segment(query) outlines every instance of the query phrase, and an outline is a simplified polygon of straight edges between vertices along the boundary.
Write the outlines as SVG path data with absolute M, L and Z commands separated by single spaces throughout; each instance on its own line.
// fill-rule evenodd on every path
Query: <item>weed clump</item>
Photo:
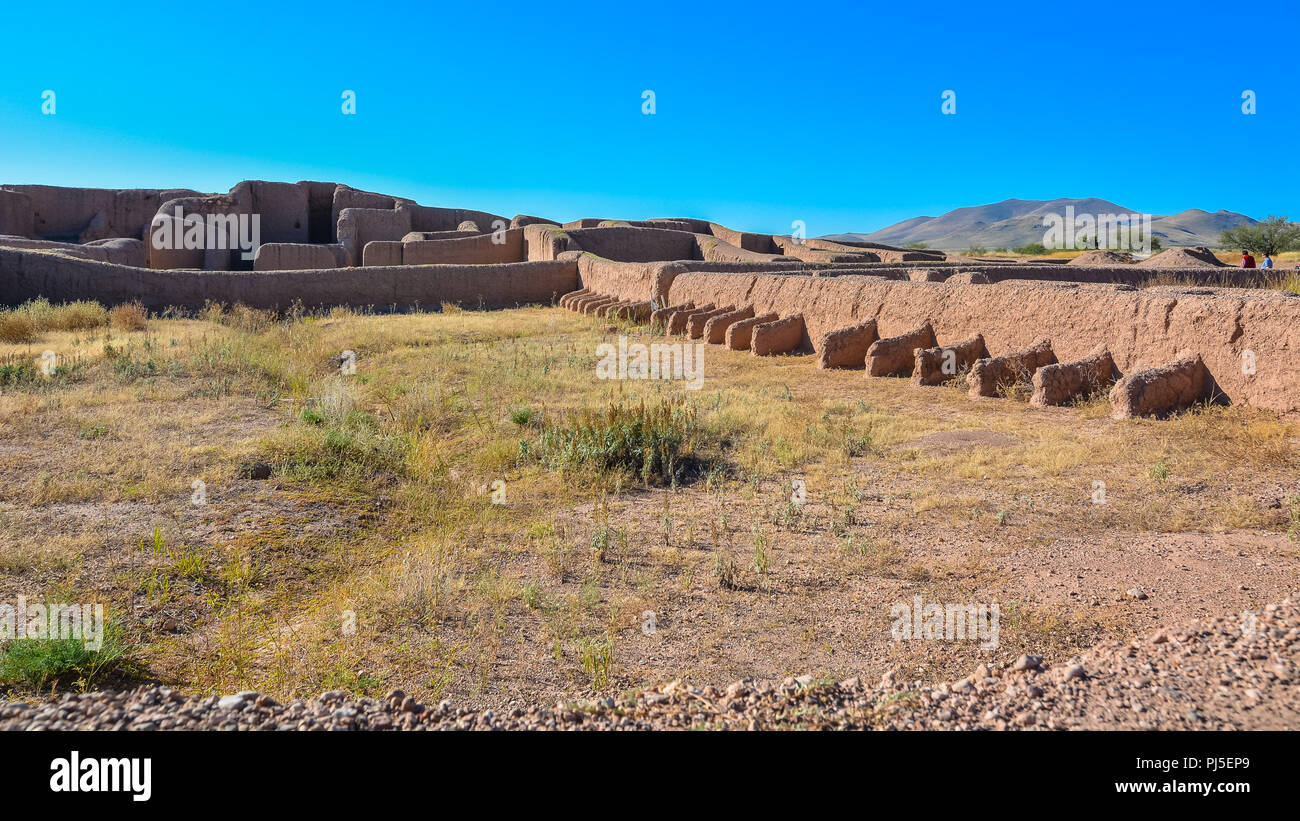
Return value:
M 557 424 L 545 426 L 535 444 L 520 440 L 520 458 L 535 458 L 551 469 L 594 473 L 603 477 L 621 478 L 627 475 L 638 477 L 646 484 L 669 484 L 678 482 L 697 468 L 697 456 L 704 434 L 695 409 L 680 400 L 664 400 L 658 405 L 611 403 L 604 412 L 584 411 Z

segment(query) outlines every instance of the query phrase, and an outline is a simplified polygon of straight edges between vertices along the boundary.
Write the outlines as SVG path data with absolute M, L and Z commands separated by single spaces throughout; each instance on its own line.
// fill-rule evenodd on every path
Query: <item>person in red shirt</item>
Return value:
M 1256 261 L 1252 255 L 1248 251 L 1243 251 L 1242 254 L 1241 268 L 1249 268 L 1251 269 L 1256 268 Z

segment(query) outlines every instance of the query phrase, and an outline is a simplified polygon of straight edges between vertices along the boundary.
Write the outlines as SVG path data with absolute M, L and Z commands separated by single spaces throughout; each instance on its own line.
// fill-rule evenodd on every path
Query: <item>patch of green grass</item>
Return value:
M 692 469 L 703 434 L 695 410 L 680 400 L 665 399 L 657 406 L 611 403 L 606 411 L 584 411 L 559 424 L 546 427 L 533 445 L 522 439 L 519 444 L 519 458 L 539 460 L 551 469 L 593 472 L 600 475 L 621 478 L 630 474 L 647 483 L 674 484 Z
M 605 689 L 609 683 L 613 665 L 613 649 L 612 642 L 608 639 L 594 640 L 583 640 L 580 648 L 583 670 L 590 677 L 592 689 L 599 691 Z
M 523 586 L 521 593 L 521 597 L 525 607 L 531 610 L 539 609 L 542 604 L 542 595 L 540 587 L 535 583 L 528 583 Z
M 88 649 L 84 640 L 79 638 L 57 639 L 13 639 L 0 649 L 0 684 L 30 688 L 37 691 L 46 691 L 53 687 L 73 686 L 84 691 L 95 688 L 111 677 L 135 672 L 131 649 L 124 632 L 116 623 L 105 625 L 102 646 L 96 650 Z

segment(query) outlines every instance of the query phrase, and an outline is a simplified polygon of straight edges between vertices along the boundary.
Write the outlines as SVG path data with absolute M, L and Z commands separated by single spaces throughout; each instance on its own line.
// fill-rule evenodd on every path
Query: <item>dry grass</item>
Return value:
M 148 325 L 148 313 L 140 302 L 131 302 L 117 305 L 109 313 L 111 323 L 114 328 L 127 332 L 146 330 Z
M 819 371 L 808 357 L 760 358 L 708 347 L 703 390 L 686 392 L 680 384 L 596 380 L 596 350 L 609 324 L 551 309 L 374 316 L 347 311 L 280 317 L 239 307 L 210 306 L 199 319 L 154 318 L 141 330 L 47 331 L 41 344 L 82 359 L 67 381 L 0 391 L 0 567 L 0 599 L 58 584 L 127 614 L 150 675 L 198 693 L 261 688 L 284 696 L 340 687 L 371 695 L 393 685 L 432 699 L 448 694 L 484 703 L 624 686 L 692 670 L 717 678 L 762 672 L 854 669 L 887 661 L 945 671 L 970 661 L 958 650 L 916 658 L 869 637 L 894 596 L 1006 596 L 1014 579 L 992 563 L 1004 552 L 1059 540 L 1162 531 L 1284 533 L 1290 522 L 1255 494 L 1259 482 L 1297 474 L 1294 425 L 1241 408 L 1204 407 L 1164 421 L 1112 422 L 1103 398 L 1074 408 L 1041 410 L 1013 400 L 970 402 L 961 387 L 915 388 L 906 380 L 865 380 L 861 372 Z M 549 432 L 612 407 L 659 407 L 666 402 L 690 412 L 696 466 L 661 483 L 617 463 L 568 471 L 534 456 Z M 1126 627 L 1037 601 L 1035 615 L 1008 632 L 1008 654 L 1047 634 L 1063 653 Z M 927 437 L 965 431 L 999 439 L 950 447 Z M 1087 501 L 1096 481 L 1104 482 L 1113 502 L 1101 509 Z M 270 464 L 268 481 L 240 479 L 245 464 Z M 644 611 L 660 613 L 664 626 L 652 637 L 640 628 Z M 190 502 L 194 480 L 206 482 L 208 506 Z M 356 352 L 356 374 L 339 372 L 344 350 Z M 0 357 L 30 355 L 20 342 L 0 346 Z M 805 506 L 790 501 L 796 478 L 808 488 Z M 644 330 L 620 321 L 615 329 L 648 342 Z
M 11 344 L 23 344 L 35 342 L 38 337 L 38 327 L 35 321 L 25 313 L 15 312 L 1 312 L 0 317 L 0 342 Z

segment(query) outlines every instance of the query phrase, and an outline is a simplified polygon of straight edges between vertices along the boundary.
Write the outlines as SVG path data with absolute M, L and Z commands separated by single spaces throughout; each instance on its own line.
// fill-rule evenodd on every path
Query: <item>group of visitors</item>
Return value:
M 1247 251 L 1243 250 L 1240 268 L 1246 268 L 1253 269 L 1257 267 L 1255 257 Z M 1266 269 L 1270 269 L 1274 267 L 1274 262 L 1270 254 L 1265 253 L 1262 264 L 1259 267 Z M 1297 266 L 1300 267 L 1300 262 Z

